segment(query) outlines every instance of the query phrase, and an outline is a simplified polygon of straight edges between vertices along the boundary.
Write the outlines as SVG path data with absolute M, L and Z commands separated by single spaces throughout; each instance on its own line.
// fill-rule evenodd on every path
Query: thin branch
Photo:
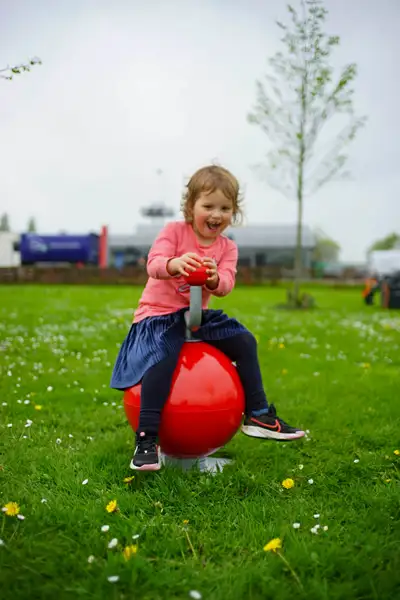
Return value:
M 35 57 L 26 63 L 22 63 L 18 65 L 4 67 L 0 69 L 0 78 L 7 80 L 12 80 L 14 75 L 22 74 L 20 73 L 25 72 L 29 72 L 32 66 L 40 64 L 41 66 L 42 62 L 39 58 Z M 7 72 L 7 75 L 3 74 Z
M 357 120 L 353 114 L 352 98 L 354 92 L 352 84 L 358 72 L 354 62 L 344 68 L 335 83 L 332 83 L 332 68 L 328 63 L 332 48 L 339 43 L 339 36 L 328 36 L 321 28 L 328 12 L 319 0 L 300 0 L 301 11 L 300 15 L 292 6 L 288 7 L 291 19 L 291 26 L 279 22 L 278 26 L 284 33 L 282 40 L 287 53 L 279 52 L 268 61 L 276 75 L 265 75 L 263 83 L 257 81 L 257 101 L 253 113 L 248 116 L 249 123 L 258 125 L 274 148 L 267 155 L 267 170 L 271 169 L 267 179 L 271 185 L 287 194 L 288 190 L 293 188 L 294 177 L 299 168 L 308 165 L 313 160 L 315 147 L 324 126 L 336 114 L 342 113 L 348 115 L 350 122 L 335 138 L 333 149 L 327 150 L 312 173 L 297 181 L 304 191 L 306 187 L 315 191 L 342 171 L 347 157 L 339 151 L 355 137 L 358 130 L 365 122 L 365 118 Z

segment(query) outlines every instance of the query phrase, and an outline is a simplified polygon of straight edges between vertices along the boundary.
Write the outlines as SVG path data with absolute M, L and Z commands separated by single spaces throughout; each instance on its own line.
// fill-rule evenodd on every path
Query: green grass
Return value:
M 137 288 L 77 287 L 0 287 L 0 506 L 15 500 L 26 520 L 0 515 L 0 595 L 3 600 L 34 599 L 113 599 L 170 600 L 187 599 L 191 590 L 200 591 L 204 600 L 303 599 L 393 599 L 400 596 L 399 457 L 393 452 L 400 447 L 400 314 L 363 307 L 360 291 L 314 290 L 320 309 L 309 313 L 278 311 L 273 308 L 284 297 L 282 289 L 238 288 L 230 297 L 213 303 L 242 320 L 258 337 L 260 358 L 267 393 L 286 421 L 310 430 L 307 440 L 281 444 L 248 438 L 239 433 L 223 451 L 235 461 L 218 476 L 163 470 L 156 474 L 137 474 L 131 485 L 123 482 L 129 471 L 133 437 L 124 415 L 121 394 L 108 388 L 111 369 L 141 290 Z M 301 581 L 302 589 L 279 555 L 262 550 L 266 543 L 277 536 L 283 540 L 282 554 Z M 126 562 L 121 552 L 125 545 L 138 543 L 138 553 Z M 104 508 L 110 500 L 117 499 L 120 511 L 109 515 Z M 295 481 L 293 489 L 285 490 L 280 483 L 287 477 Z M 106 547 L 113 537 L 119 539 L 116 549 Z M 118 583 L 109 583 L 108 576 L 119 576 Z M 310 531 L 318 522 L 321 526 L 316 535 Z M 101 532 L 102 525 L 110 525 L 109 532 Z

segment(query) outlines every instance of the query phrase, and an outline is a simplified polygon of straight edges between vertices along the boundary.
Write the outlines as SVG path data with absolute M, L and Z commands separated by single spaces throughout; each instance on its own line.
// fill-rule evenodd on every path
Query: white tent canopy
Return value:
M 400 249 L 396 249 L 392 250 L 388 250 L 374 251 L 370 253 L 369 260 L 369 271 L 371 275 L 375 274 L 379 276 L 386 276 L 391 274 L 395 272 L 400 272 Z

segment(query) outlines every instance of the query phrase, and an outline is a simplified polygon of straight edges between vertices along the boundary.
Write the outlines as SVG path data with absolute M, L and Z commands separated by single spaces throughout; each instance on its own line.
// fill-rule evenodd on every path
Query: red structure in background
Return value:
M 99 244 L 99 268 L 106 268 L 108 260 L 108 226 L 102 226 L 100 235 Z

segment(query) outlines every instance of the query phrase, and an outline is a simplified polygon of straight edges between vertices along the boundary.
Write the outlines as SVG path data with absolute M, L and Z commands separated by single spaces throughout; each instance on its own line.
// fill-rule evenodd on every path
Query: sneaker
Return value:
M 144 432 L 136 433 L 136 445 L 134 454 L 129 467 L 134 470 L 149 471 L 155 471 L 161 468 L 159 447 L 157 444 L 157 436 L 153 435 L 148 435 Z
M 253 437 L 288 441 L 300 438 L 304 436 L 306 432 L 290 426 L 277 416 L 275 407 L 272 403 L 268 408 L 268 412 L 257 417 L 253 416 L 246 417 L 242 426 L 242 432 L 247 435 Z

